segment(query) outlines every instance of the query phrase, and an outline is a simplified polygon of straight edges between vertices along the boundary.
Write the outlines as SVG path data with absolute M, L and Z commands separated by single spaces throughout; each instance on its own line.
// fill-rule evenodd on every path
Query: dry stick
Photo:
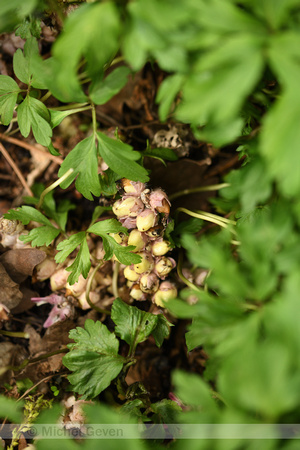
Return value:
M 14 144 L 27 150 L 31 152 L 32 153 L 38 154 L 42 154 L 49 159 L 58 164 L 62 164 L 63 160 L 63 159 L 50 153 L 46 151 L 44 151 L 34 146 L 20 140 L 16 138 L 13 138 L 4 134 L 0 133 L 0 140 L 1 140 Z
M 3 155 L 14 171 L 19 179 L 24 188 L 30 196 L 34 197 L 34 195 L 27 183 L 25 179 L 17 166 L 7 151 L 1 143 L 0 144 L 0 151 Z

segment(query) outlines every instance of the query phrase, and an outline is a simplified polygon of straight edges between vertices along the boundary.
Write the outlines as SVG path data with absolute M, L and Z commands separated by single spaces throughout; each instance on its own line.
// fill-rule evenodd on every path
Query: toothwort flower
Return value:
M 54 305 L 47 319 L 43 325 L 43 327 L 47 328 L 59 321 L 63 321 L 71 315 L 72 311 L 72 306 L 66 301 L 65 297 L 56 294 L 52 294 L 45 297 L 34 297 L 30 299 L 38 305 L 38 306 L 49 303 L 49 304 Z

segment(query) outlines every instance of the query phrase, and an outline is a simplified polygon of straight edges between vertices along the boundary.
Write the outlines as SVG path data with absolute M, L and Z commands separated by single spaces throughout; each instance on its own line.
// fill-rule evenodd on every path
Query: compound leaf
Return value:
M 65 261 L 65 260 L 69 255 L 71 253 L 77 248 L 77 246 L 81 245 L 82 243 L 86 238 L 86 233 L 83 231 L 73 235 L 61 242 L 57 245 L 57 250 L 59 250 L 60 251 L 56 254 L 55 259 L 57 263 L 61 263 Z
M 79 251 L 72 265 L 68 266 L 65 270 L 72 272 L 68 278 L 68 282 L 71 286 L 78 281 L 80 275 L 82 274 L 84 278 L 87 278 L 89 271 L 91 267 L 90 256 L 89 250 L 86 237 L 85 238 L 80 245 Z

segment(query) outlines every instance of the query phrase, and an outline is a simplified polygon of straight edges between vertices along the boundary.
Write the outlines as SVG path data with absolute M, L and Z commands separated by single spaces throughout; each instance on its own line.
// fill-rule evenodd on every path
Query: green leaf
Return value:
M 23 39 L 28 39 L 32 36 L 33 36 L 38 39 L 40 38 L 41 30 L 41 20 L 38 18 L 32 16 L 24 18 L 23 22 L 16 30 L 14 35 L 19 36 Z
M 50 124 L 50 115 L 48 110 L 44 104 L 38 100 L 28 95 L 27 95 L 24 101 L 19 105 L 17 109 L 18 117 L 18 122 L 21 132 L 24 137 L 28 137 L 31 127 L 34 136 L 37 142 L 47 147 L 51 144 L 52 130 Z
M 162 82 L 157 93 L 156 102 L 159 103 L 159 112 L 160 120 L 164 121 L 166 120 L 176 96 L 180 90 L 185 78 L 180 74 L 176 74 L 168 77 Z
M 176 117 L 180 120 L 198 125 L 203 125 L 207 123 L 213 125 L 221 125 L 237 119 L 241 107 L 245 99 L 250 93 L 260 77 L 263 66 L 263 59 L 261 50 L 262 40 L 254 36 L 240 35 L 226 39 L 214 49 L 201 56 L 183 87 L 183 102 L 178 106 Z
M 88 228 L 87 232 L 96 234 L 102 236 L 102 237 L 109 233 L 117 233 L 121 232 L 127 234 L 128 234 L 128 230 L 124 227 L 115 219 L 105 219 L 107 220 L 103 220 L 99 221 Z
M 103 72 L 104 65 L 111 61 L 113 57 L 118 50 L 118 37 L 120 29 L 119 13 L 115 5 L 111 2 L 98 3 L 81 4 L 78 9 L 69 14 L 65 22 L 63 31 L 55 42 L 52 48 L 52 53 L 53 57 L 45 61 L 40 60 L 37 64 L 36 70 L 38 70 L 42 73 L 48 88 L 60 101 L 66 102 L 83 102 L 87 100 L 80 84 L 77 73 L 80 60 L 84 60 L 87 62 L 86 69 L 88 76 L 94 79 L 100 75 L 98 74 Z M 84 32 L 78 33 L 79 29 Z
M 93 102 L 98 105 L 101 105 L 107 102 L 123 88 L 126 84 L 128 80 L 128 76 L 130 73 L 130 69 L 124 66 L 117 68 L 113 71 L 103 80 L 102 79 L 92 84 L 90 91 L 90 96 Z
M 165 337 L 169 336 L 169 329 L 167 326 L 168 323 L 164 317 L 160 315 L 156 315 L 142 311 L 134 306 L 129 306 L 120 299 L 116 298 L 112 306 L 111 317 L 116 324 L 115 333 L 129 344 L 131 348 L 136 346 L 139 343 L 143 342 L 152 334 L 155 338 L 156 344 L 160 347 Z M 166 326 L 168 329 L 166 334 Z
M 20 90 L 17 84 L 11 77 L 4 75 L 0 75 L 0 113 L 1 121 L 3 125 L 9 125 L 12 119 L 14 110 Z
M 73 386 L 73 390 L 79 393 L 84 398 L 94 398 L 110 385 L 111 381 L 119 374 L 125 361 L 122 357 L 118 355 L 119 343 L 114 333 L 110 333 L 105 325 L 99 321 L 95 322 L 90 319 L 86 319 L 84 329 L 78 327 L 70 331 L 69 337 L 76 342 L 73 344 L 69 344 L 70 351 L 63 359 L 63 364 L 74 373 L 67 377 Z
M 57 263 L 61 263 L 65 261 L 68 256 L 86 239 L 86 233 L 83 231 L 73 235 L 61 242 L 57 245 L 57 250 L 60 250 L 59 251 L 55 256 L 55 260 Z
M 75 171 L 60 185 L 65 190 L 74 180 L 77 177 L 75 184 L 77 190 L 83 194 L 88 199 L 92 201 L 94 197 L 91 195 L 99 196 L 101 192 L 98 174 L 98 168 L 97 151 L 94 137 L 93 135 L 80 141 L 71 152 L 67 155 L 60 168 L 58 174 L 59 177 L 63 176 L 71 167 Z
M 188 373 L 178 370 L 173 373 L 173 382 L 175 386 L 175 391 L 180 400 L 187 405 L 196 407 L 201 408 L 201 412 L 208 412 L 213 414 L 217 411 L 217 407 L 215 402 L 212 397 L 212 393 L 209 387 L 203 380 L 199 375 Z M 198 409 L 199 416 L 200 420 L 200 411 Z
M 268 173 L 276 179 L 283 194 L 287 196 L 299 195 L 300 191 L 300 178 L 297 168 L 300 163 L 300 154 L 298 146 L 300 135 L 300 130 L 298 122 L 298 116 L 300 113 L 300 95 L 298 87 L 296 91 L 291 85 L 291 89 L 287 90 L 275 104 L 266 116 L 264 120 L 264 124 L 261 135 L 261 153 L 266 158 L 268 166 Z
M 108 169 L 104 171 L 102 175 L 100 175 L 99 180 L 100 181 L 101 191 L 102 195 L 110 197 L 116 194 L 118 190 L 116 185 L 116 181 L 119 180 L 119 175 L 115 173 L 115 172 L 108 168 Z
M 76 113 L 78 111 L 75 109 L 63 111 L 57 111 L 50 109 L 49 108 L 51 128 L 54 128 L 60 124 L 65 118 L 72 114 Z
M 154 329 L 151 334 L 154 338 L 155 342 L 158 347 L 161 347 L 162 343 L 163 343 L 164 339 L 168 337 L 170 333 L 170 328 L 172 325 L 166 318 L 163 314 L 161 314 L 157 315 L 157 319 L 158 318 L 156 327 Z
M 191 219 L 181 222 L 177 225 L 171 235 L 177 247 L 181 247 L 181 236 L 184 234 L 193 234 L 197 233 L 202 227 L 203 223 L 202 219 L 192 218 Z
M 26 84 L 30 85 L 29 84 L 38 89 L 44 89 L 47 87 L 35 76 L 33 76 L 33 71 L 31 66 L 32 60 L 34 56 L 39 54 L 38 44 L 36 39 L 33 37 L 27 38 L 24 48 L 24 52 L 19 48 L 15 53 L 13 59 L 13 68 L 15 73 L 19 80 Z
M 80 275 L 82 274 L 84 278 L 87 278 L 91 267 L 90 254 L 88 246 L 86 236 L 85 239 L 81 242 L 79 251 L 72 265 L 68 266 L 65 270 L 72 272 L 68 278 L 68 282 L 71 286 L 78 281 Z
M 43 245 L 49 246 L 54 239 L 59 235 L 61 231 L 53 226 L 50 226 L 47 225 L 39 227 L 33 229 L 28 233 L 30 234 L 20 236 L 20 240 L 26 243 L 31 242 L 31 246 L 33 247 L 38 246 L 45 246 Z
M 158 159 L 163 162 L 165 161 L 163 160 L 172 161 L 177 161 L 178 157 L 174 150 L 173 150 L 169 148 L 153 148 L 148 147 L 142 154 L 144 156 L 150 157 Z
M 147 182 L 149 178 L 146 170 L 134 161 L 138 160 L 141 156 L 138 151 L 133 151 L 132 147 L 120 141 L 111 138 L 98 131 L 97 136 L 99 144 L 98 150 L 100 155 L 110 168 L 121 177 L 125 177 L 134 181 Z
M 4 395 L 0 395 L 0 417 L 4 419 L 6 417 L 11 421 L 18 424 L 22 423 L 23 419 L 23 417 L 22 410 L 24 405 L 23 402 L 16 401 L 16 399 L 5 397 Z
M 21 221 L 24 225 L 26 225 L 31 221 L 35 221 L 47 226 L 53 227 L 53 226 L 49 220 L 42 213 L 36 209 L 30 206 L 23 206 L 19 208 L 14 210 L 10 210 L 3 216 L 6 218 L 10 220 L 17 220 Z
M 155 414 L 159 419 L 159 423 L 163 423 L 168 424 L 174 423 L 177 419 L 178 413 L 182 411 L 182 409 L 175 401 L 167 399 L 164 399 L 160 401 L 155 403 L 151 403 L 151 408 Z
M 25 2 L 22 0 L 12 0 L 8 2 L 4 0 L 1 0 L 0 9 L 0 33 L 12 31 L 16 25 L 19 25 L 23 18 L 29 16 L 34 10 L 38 4 L 38 0 L 28 0 Z

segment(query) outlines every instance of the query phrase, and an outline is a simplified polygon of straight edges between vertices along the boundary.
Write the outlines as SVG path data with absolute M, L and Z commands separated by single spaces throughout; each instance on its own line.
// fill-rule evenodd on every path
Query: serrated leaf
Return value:
M 97 136 L 99 144 L 98 149 L 100 155 L 110 168 L 121 177 L 125 177 L 134 181 L 138 181 L 145 182 L 149 180 L 147 172 L 144 168 L 135 162 L 137 160 L 141 157 L 140 153 L 136 151 L 133 151 L 132 147 L 120 141 L 111 138 L 98 131 Z
M 31 242 L 31 246 L 33 247 L 40 246 L 49 246 L 54 239 L 60 234 L 60 229 L 58 229 L 53 226 L 49 226 L 45 225 L 45 226 L 38 227 L 33 229 L 26 235 L 22 235 L 20 236 L 20 240 L 26 243 Z
M 24 51 L 18 48 L 14 55 L 13 60 L 13 68 L 15 73 L 19 80 L 28 85 L 29 84 L 38 89 L 44 89 L 47 87 L 35 76 L 33 76 L 33 71 L 31 67 L 32 60 L 34 56 L 39 54 L 38 45 L 37 41 L 33 36 L 27 39 L 24 47 Z
M 154 339 L 157 346 L 161 348 L 162 342 L 163 344 L 164 339 L 168 337 L 170 333 L 170 328 L 172 325 L 166 318 L 163 314 L 159 314 L 158 316 L 157 314 L 158 319 L 157 324 L 155 328 L 151 333 Z
M 100 221 L 99 221 L 91 226 L 87 230 L 89 233 L 93 233 L 102 236 L 108 233 L 117 233 L 121 232 L 127 234 L 128 234 L 128 232 L 127 228 L 123 227 L 116 219 L 108 219 Z
M 107 102 L 123 88 L 126 84 L 128 80 L 128 76 L 130 73 L 130 69 L 124 66 L 117 68 L 106 77 L 105 79 L 97 81 L 93 84 L 90 90 L 90 96 L 93 102 L 98 105 L 101 105 Z
M 47 147 L 51 144 L 52 130 L 50 124 L 50 115 L 48 110 L 44 104 L 38 100 L 28 95 L 27 95 L 24 101 L 19 105 L 17 109 L 18 117 L 18 122 L 21 132 L 24 137 L 28 137 L 31 129 L 35 138 L 38 143 Z
M 11 77 L 4 75 L 0 75 L 0 113 L 1 121 L 3 125 L 9 125 L 12 119 L 14 110 L 17 100 L 18 95 L 20 91 L 19 87 L 15 81 Z
M 116 181 L 119 179 L 119 175 L 115 173 L 115 172 L 108 168 L 108 169 L 104 171 L 102 175 L 100 175 L 99 180 L 100 181 L 101 191 L 102 195 L 110 197 L 116 194 L 118 190 L 116 185 Z
M 64 262 L 65 260 L 69 255 L 71 253 L 86 239 L 86 234 L 83 230 L 83 232 L 80 232 L 73 235 L 61 242 L 57 245 L 57 250 L 60 250 L 59 251 L 55 256 L 55 261 L 59 263 Z
M 73 386 L 74 391 L 82 395 L 82 398 L 92 398 L 96 396 L 109 386 L 111 382 L 120 372 L 123 366 L 124 359 L 118 355 L 119 343 L 114 333 L 110 333 L 105 325 L 99 321 L 95 322 L 88 318 L 85 323 L 85 328 L 77 328 L 70 331 L 69 337 L 76 342 L 73 344 L 69 344 L 70 351 L 63 359 L 63 364 L 74 373 L 68 377 Z
M 91 268 L 90 255 L 86 237 L 85 238 L 80 245 L 79 251 L 72 265 L 68 266 L 65 270 L 72 272 L 68 278 L 68 282 L 71 286 L 78 281 L 80 274 L 85 278 L 88 276 L 90 268 Z
M 131 347 L 135 347 L 139 343 L 144 342 L 151 334 L 157 338 L 156 343 L 160 347 L 163 340 L 167 335 L 162 330 L 164 321 L 160 315 L 155 315 L 141 310 L 133 306 L 129 306 L 120 299 L 116 298 L 112 306 L 111 317 L 116 324 L 115 333 L 128 343 Z
M 41 28 L 41 20 L 32 16 L 28 17 L 24 19 L 22 24 L 16 29 L 15 34 L 17 36 L 19 36 L 23 39 L 28 39 L 32 36 L 33 36 L 38 39 L 40 38 Z
M 91 195 L 99 196 L 101 192 L 98 174 L 98 167 L 97 152 L 94 137 L 93 135 L 80 141 L 67 156 L 60 167 L 58 174 L 59 177 L 63 176 L 71 167 L 75 171 L 60 185 L 65 190 L 74 180 L 77 177 L 75 184 L 77 190 L 83 194 L 88 199 L 92 201 L 94 197 Z
M 166 167 L 165 159 L 167 161 L 176 161 L 178 160 L 178 156 L 176 154 L 173 149 L 167 148 L 156 148 L 150 149 L 152 148 L 147 148 L 143 153 L 144 158 L 145 157 L 149 157 L 157 159 L 163 163 Z
M 10 220 L 17 220 L 21 221 L 24 225 L 26 225 L 31 221 L 35 221 L 47 226 L 53 226 L 49 220 L 42 213 L 36 209 L 30 206 L 25 205 L 15 210 L 10 210 L 3 216 L 6 218 Z
M 116 242 L 113 237 L 107 236 L 107 240 L 108 238 L 113 247 L 113 252 L 116 257 L 121 264 L 127 265 L 136 264 L 140 262 L 141 262 L 141 257 L 138 255 L 134 253 L 135 246 L 123 246 L 117 243 Z

